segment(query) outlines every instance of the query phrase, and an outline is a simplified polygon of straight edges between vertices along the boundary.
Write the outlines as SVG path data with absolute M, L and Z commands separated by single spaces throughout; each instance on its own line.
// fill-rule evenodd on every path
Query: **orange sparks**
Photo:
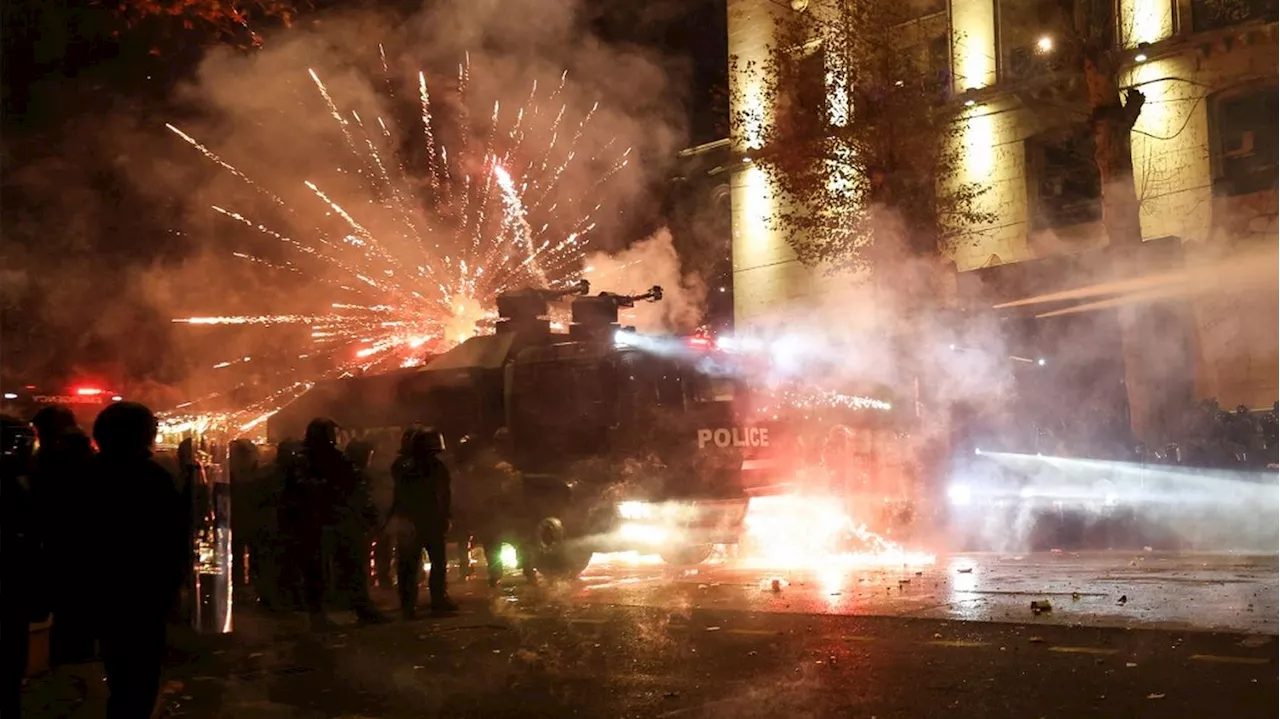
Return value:
M 282 258 L 243 250 L 232 253 L 262 271 L 311 280 L 331 295 L 325 311 L 308 314 L 214 314 L 175 318 L 175 323 L 197 326 L 305 326 L 310 345 L 289 354 L 308 361 L 289 382 L 255 404 L 229 416 L 174 419 L 179 424 L 219 422 L 248 432 L 295 395 L 297 384 L 351 373 L 419 364 L 418 349 L 432 341 L 448 346 L 490 329 L 496 294 L 523 286 L 554 286 L 577 278 L 585 241 L 601 206 L 580 193 L 567 193 L 561 183 L 577 169 L 578 144 L 599 106 L 593 106 L 565 133 L 563 125 L 573 112 L 561 98 L 568 73 L 542 98 L 536 79 L 519 98 L 492 103 L 488 126 L 473 138 L 474 125 L 468 112 L 469 59 L 458 66 L 457 87 L 445 105 L 456 111 L 451 132 L 438 132 L 429 73 L 418 72 L 416 88 L 420 127 L 408 135 L 383 116 L 367 124 L 358 112 L 330 90 L 314 68 L 307 72 L 318 93 L 317 107 L 333 120 L 351 157 L 336 170 L 343 180 L 299 179 L 319 203 L 295 208 L 188 134 L 169 124 L 168 129 L 208 160 L 272 202 L 279 217 L 260 221 L 224 204 L 212 208 L 225 218 L 276 241 Z M 416 136 L 421 144 L 420 166 L 406 168 L 401 139 Z M 592 153 L 610 175 L 626 163 L 627 151 L 613 161 Z M 222 371 L 247 359 L 219 361 L 211 366 Z M 599 186 L 599 175 L 574 182 L 579 187 Z M 554 103 L 555 113 L 543 113 L 540 102 Z M 363 192 L 349 181 L 354 176 L 364 182 Z M 385 51 L 379 48 L 379 60 L 386 71 Z M 317 368 L 317 359 L 327 358 L 329 366 Z

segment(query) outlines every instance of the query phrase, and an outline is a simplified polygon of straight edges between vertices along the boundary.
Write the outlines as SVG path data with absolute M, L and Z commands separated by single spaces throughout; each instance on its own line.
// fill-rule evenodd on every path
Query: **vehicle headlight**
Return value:
M 972 490 L 968 485 L 962 484 L 954 484 L 949 486 L 947 491 L 948 497 L 952 503 L 961 506 L 969 505 L 972 501 Z
M 619 516 L 623 519 L 628 520 L 645 520 L 653 518 L 656 513 L 656 509 L 654 505 L 650 503 L 641 501 L 625 501 L 619 503 L 617 508 Z
M 618 536 L 625 541 L 648 545 L 661 544 L 667 537 L 667 530 L 659 526 L 645 523 L 625 522 L 619 527 Z

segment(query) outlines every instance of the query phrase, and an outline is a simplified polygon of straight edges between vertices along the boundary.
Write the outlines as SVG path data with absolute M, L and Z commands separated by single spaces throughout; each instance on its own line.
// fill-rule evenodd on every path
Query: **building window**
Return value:
M 1001 77 L 1005 80 L 1023 80 L 1062 69 L 1066 47 L 1062 34 L 1074 26 L 1074 0 L 998 0 L 997 10 L 998 38 Z
M 1088 125 L 1079 125 L 1053 131 L 1028 139 L 1025 146 L 1026 152 L 1030 229 L 1035 230 L 1064 227 L 1101 220 L 1101 184 L 1094 154 L 1094 143 Z
M 1191 0 L 1191 17 L 1193 31 L 1200 32 L 1218 29 L 1253 20 L 1268 22 L 1276 22 L 1277 15 L 1278 0 Z
M 827 75 L 823 48 L 819 45 L 814 48 L 808 48 L 798 51 L 794 59 L 784 71 L 779 84 L 782 90 L 779 94 L 780 105 L 778 114 L 779 120 L 789 135 L 802 137 L 820 135 L 825 132 L 828 121 Z
M 939 89 L 945 90 L 952 88 L 951 59 L 951 52 L 949 39 L 946 35 L 933 38 L 928 44 L 927 55 L 927 65 L 931 79 L 935 80 Z
M 907 0 L 905 5 L 910 8 L 909 13 L 912 18 L 920 18 L 940 13 L 946 12 L 947 8 L 947 0 Z
M 1216 195 L 1239 195 L 1277 187 L 1277 132 L 1278 90 L 1274 87 L 1224 92 L 1211 99 L 1211 119 L 1213 126 L 1212 161 L 1214 173 L 1213 186 Z
M 883 11 L 883 15 L 895 23 L 888 34 L 898 39 L 892 45 L 899 45 L 898 49 L 904 59 L 911 58 L 911 67 L 897 67 L 893 72 L 900 73 L 902 78 L 910 78 L 912 86 L 918 84 L 929 90 L 936 90 L 948 96 L 952 85 L 950 32 L 945 3 L 932 0 L 899 0 L 899 7 L 892 7 Z
M 818 128 L 825 126 L 827 118 L 827 92 L 826 59 L 824 49 L 820 46 L 807 54 L 799 61 L 796 91 L 796 103 L 807 127 Z

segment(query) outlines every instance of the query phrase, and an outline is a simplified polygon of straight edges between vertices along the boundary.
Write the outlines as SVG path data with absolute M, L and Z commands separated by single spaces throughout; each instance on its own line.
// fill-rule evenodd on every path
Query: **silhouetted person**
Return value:
M 342 545 L 340 525 L 350 521 L 350 504 L 361 483 L 358 472 L 337 447 L 337 426 L 331 419 L 318 418 L 309 423 L 304 440 L 303 461 L 291 483 L 296 498 L 290 502 L 298 508 L 295 531 L 303 555 L 304 593 L 313 628 L 324 629 L 329 625 L 326 609 L 327 570 L 332 562 L 337 572 L 337 586 L 352 597 L 355 611 L 362 622 L 382 621 L 369 598 L 367 590 L 367 570 L 364 566 L 354 567 Z
M 232 541 L 233 579 L 239 585 L 251 584 L 256 587 L 260 587 L 261 557 L 260 546 L 265 523 L 262 517 L 261 476 L 257 447 L 249 440 L 237 439 L 230 446 L 231 521 Z
M 377 514 L 377 519 L 371 538 L 374 576 L 378 587 L 392 587 L 392 540 L 387 528 L 394 491 L 394 481 L 391 475 L 391 465 L 396 455 L 394 439 L 382 435 L 377 443 L 367 472 L 373 504 Z
M 373 502 L 368 475 L 374 449 L 372 443 L 355 438 L 348 443 L 344 455 L 355 473 L 345 477 L 350 484 L 338 488 L 336 521 L 332 529 L 333 565 L 340 582 L 339 587 L 349 594 L 353 605 L 362 620 L 378 622 L 384 619 L 373 607 L 369 595 L 369 574 L 370 538 L 377 524 L 378 516 Z
M 137 403 L 123 402 L 108 406 L 99 415 L 92 430 L 100 452 L 93 462 L 94 536 L 93 552 L 103 557 L 91 565 L 92 583 L 83 589 L 94 593 L 102 655 L 110 694 L 106 715 L 111 719 L 144 719 L 150 716 L 157 701 L 166 642 L 166 616 L 176 600 L 189 565 L 188 554 L 189 514 L 172 476 L 151 457 L 158 422 L 149 409 Z M 58 572 L 78 571 L 88 563 L 83 557 L 72 567 L 57 567 Z
M 456 554 L 460 579 L 466 580 L 474 574 L 471 558 L 473 546 L 481 544 L 481 529 L 487 522 L 486 498 L 491 489 L 483 481 L 489 477 L 479 469 L 482 462 L 481 458 L 485 453 L 476 437 L 468 435 L 461 438 L 451 451 L 450 464 L 458 470 L 464 480 L 456 487 L 451 487 L 451 519 L 446 542 L 452 539 L 456 544 Z
M 438 456 L 444 449 L 443 437 L 437 430 L 417 429 L 402 446 L 402 451 L 392 468 L 396 488 L 391 515 L 411 526 L 397 550 L 399 591 L 403 616 L 408 620 L 415 616 L 422 552 L 426 551 L 431 565 L 428 583 L 433 613 L 457 611 L 457 607 L 448 597 L 446 589 L 447 559 L 445 551 L 445 537 L 449 529 L 450 518 L 451 492 L 449 471 Z
M 509 430 L 504 427 L 496 431 L 491 446 L 477 453 L 473 461 L 470 479 L 474 494 L 479 503 L 473 511 L 477 539 L 484 549 L 490 586 L 496 586 L 507 571 L 502 559 L 501 547 L 506 543 L 514 549 L 517 561 L 527 581 L 536 582 L 536 575 L 528 550 L 532 529 L 523 495 L 522 477 L 510 463 L 511 440 Z
M 31 472 L 31 497 L 36 517 L 35 530 L 40 536 L 49 566 L 60 569 L 49 573 L 49 595 L 53 621 L 50 631 L 50 660 L 54 666 L 90 661 L 94 658 L 93 607 L 78 568 L 85 560 L 86 549 L 95 539 L 90 531 L 94 513 L 91 468 L 94 453 L 89 439 L 78 426 L 71 410 L 62 406 L 48 406 L 37 412 L 32 422 L 40 443 Z
M 0 521 L 0 644 L 3 648 L 3 695 L 0 699 L 0 716 L 18 718 L 21 711 L 21 691 L 28 664 L 30 623 L 42 621 L 48 614 L 45 592 L 46 584 L 42 569 L 43 558 L 30 494 L 23 482 L 29 480 L 34 433 L 24 422 L 10 417 L 0 417 L 0 506 L 3 512 Z
M 266 478 L 264 505 L 275 508 L 273 527 L 268 533 L 264 554 L 269 558 L 271 570 L 264 568 L 269 589 L 264 597 L 273 609 L 297 609 L 303 605 L 301 592 L 303 581 L 302 565 L 306 556 L 299 529 L 305 517 L 302 493 L 296 485 L 303 477 L 302 445 L 295 439 L 284 439 L 277 446 L 275 460 Z
M 1278 416 L 1280 416 L 1280 402 L 1275 402 L 1270 410 L 1264 413 L 1260 420 L 1260 427 L 1263 437 L 1264 442 L 1269 446 L 1274 446 L 1277 440 L 1278 422 Z

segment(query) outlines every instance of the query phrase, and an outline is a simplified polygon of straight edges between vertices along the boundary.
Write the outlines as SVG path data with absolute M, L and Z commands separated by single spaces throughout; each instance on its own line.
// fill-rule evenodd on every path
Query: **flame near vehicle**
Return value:
M 722 547 L 710 560 L 743 568 L 776 570 L 880 568 L 900 566 L 918 567 L 934 564 L 935 554 L 904 547 L 869 530 L 848 513 L 846 502 L 838 496 L 789 494 L 751 498 L 748 504 L 741 541 L 735 552 Z M 621 530 L 635 534 L 642 527 L 651 532 L 654 546 L 667 537 L 656 525 L 663 513 L 662 507 L 654 503 L 627 501 L 619 504 L 618 512 L 625 521 Z M 631 551 L 625 552 L 597 553 L 592 566 L 655 564 L 663 560 L 656 554 Z
M 760 568 L 792 568 L 871 567 L 900 565 L 919 566 L 933 564 L 936 557 L 930 553 L 908 549 L 869 530 L 849 514 L 842 499 L 836 496 L 798 495 L 752 497 L 746 514 L 744 535 L 739 560 L 743 565 Z

